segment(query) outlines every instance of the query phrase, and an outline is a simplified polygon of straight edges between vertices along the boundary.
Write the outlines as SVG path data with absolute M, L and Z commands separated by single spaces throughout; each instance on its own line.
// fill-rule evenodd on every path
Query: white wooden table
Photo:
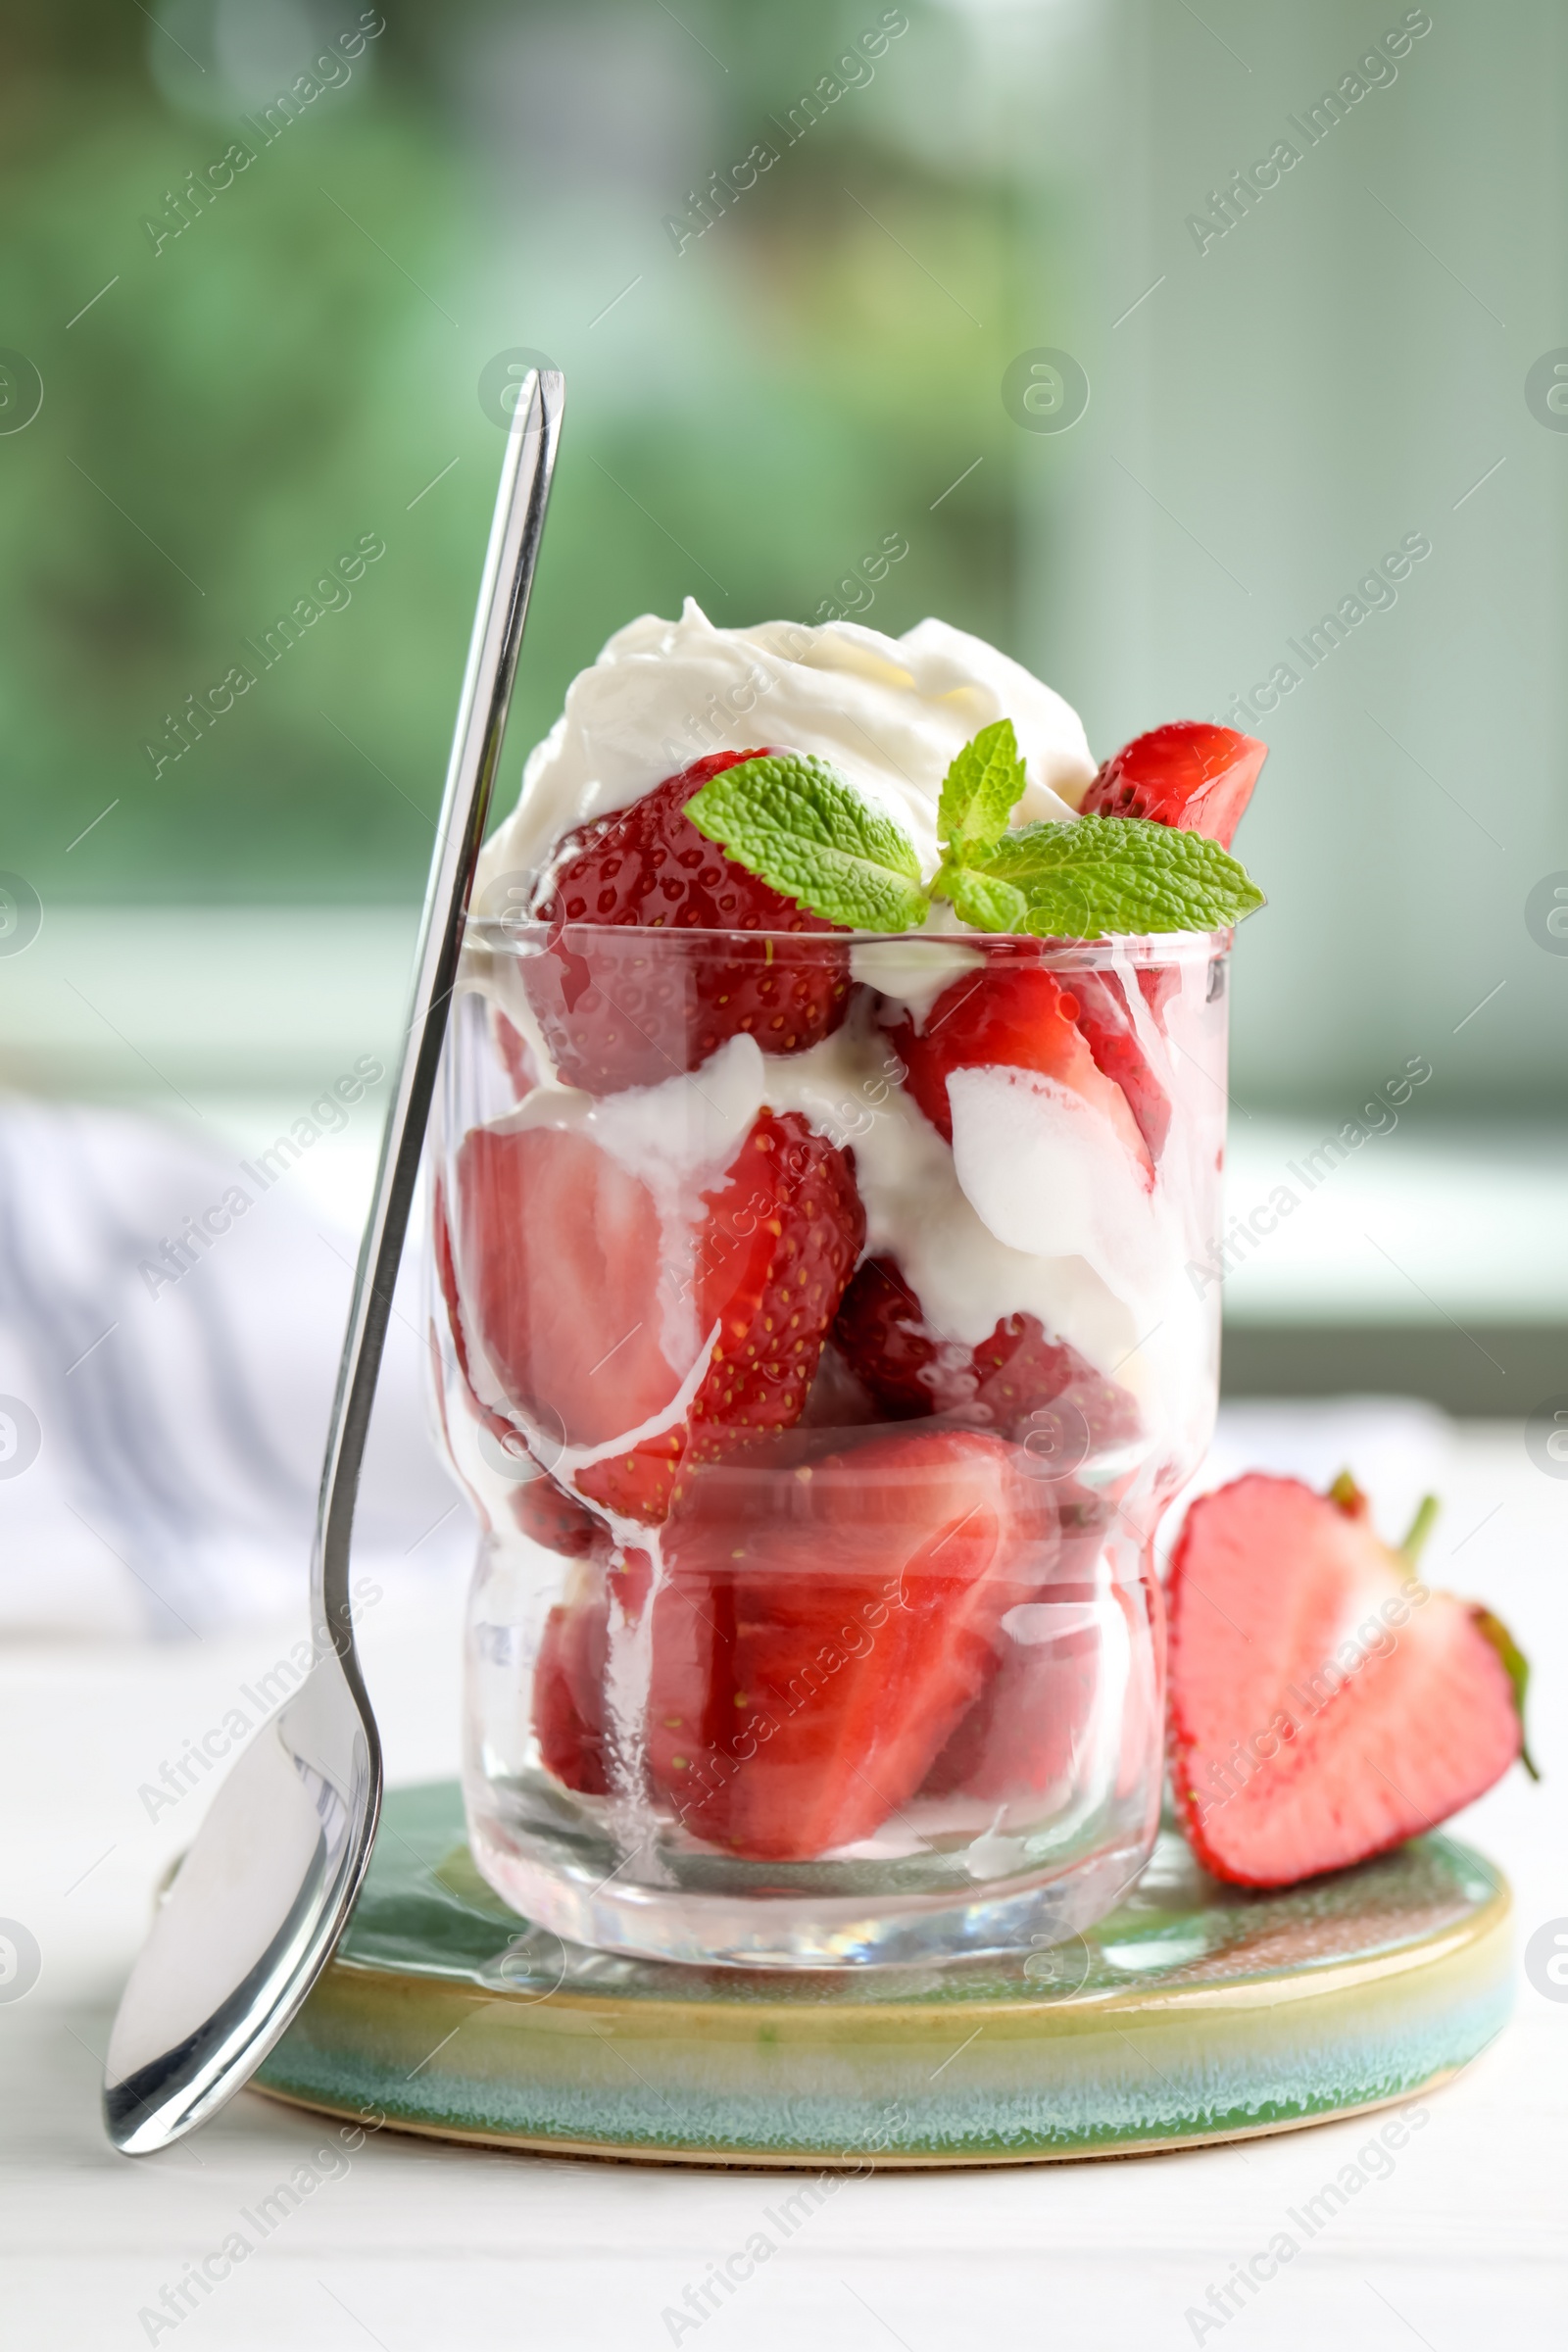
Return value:
M 206 2132 L 163 2157 L 130 2162 L 112 2153 L 98 2126 L 98 2075 L 115 1992 L 144 1926 L 152 1883 L 198 1819 L 206 1784 L 150 1822 L 136 1792 L 295 1637 L 293 1627 L 184 1648 L 42 1647 L 0 1656 L 1 1914 L 27 1923 L 44 1953 L 41 1978 L 24 1999 L 0 2003 L 0 2341 L 25 2352 L 172 2342 L 231 2352 L 344 2352 L 374 2342 L 388 2352 L 593 2351 L 703 2341 L 703 2352 L 877 2352 L 1003 2342 L 1047 2352 L 1145 2352 L 1199 2343 L 1340 2352 L 1560 2350 L 1568 2338 L 1568 2007 L 1521 1981 L 1516 2022 L 1465 2079 L 1417 2106 L 1405 2146 L 1358 2165 L 1375 2126 L 1348 2122 L 1240 2146 L 1132 2161 L 849 2180 L 781 2236 L 779 2180 L 474 2153 L 382 2132 L 349 2155 L 310 2117 L 245 2093 Z M 1548 1779 L 1537 1789 L 1515 1773 L 1460 1825 L 1509 1872 L 1518 1897 L 1520 1936 L 1568 1912 L 1568 1741 L 1561 1731 L 1568 1612 L 1568 1490 L 1532 1467 L 1517 1428 L 1473 1425 L 1457 1434 L 1445 1481 L 1449 1508 L 1426 1565 L 1431 1580 L 1492 1599 L 1537 1661 L 1534 1742 Z M 450 1772 L 456 1751 L 457 1592 L 390 1593 L 366 1624 L 370 1674 L 395 1780 Z M 318 2179 L 265 2237 L 243 2217 L 305 2163 Z M 703 2282 L 760 2230 L 777 2249 L 727 2296 Z M 1299 2248 L 1249 2296 L 1225 2283 L 1283 2230 Z M 179 2283 L 238 2230 L 252 2249 L 205 2292 Z M 1348 2201 L 1307 2237 L 1294 2215 L 1343 2178 Z

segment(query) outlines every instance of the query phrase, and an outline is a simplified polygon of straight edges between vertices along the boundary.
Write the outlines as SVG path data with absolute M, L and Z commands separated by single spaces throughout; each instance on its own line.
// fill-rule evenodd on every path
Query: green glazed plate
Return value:
M 848 1974 L 710 1970 L 617 1958 L 570 1946 L 511 1913 L 478 1876 L 466 1849 L 460 1788 L 444 1783 L 389 1795 L 367 1883 L 336 1955 L 296 2021 L 256 2077 L 256 2087 L 314 2109 L 438 2135 L 564 2154 L 775 2167 L 999 2164 L 1146 2152 L 1287 2130 L 1408 2098 L 1449 2078 L 1496 2034 L 1510 2007 L 1510 1896 L 1498 1874 L 1471 1849 L 1439 1835 L 1280 1895 L 1250 1892 L 1214 1882 L 1169 1832 L 1132 1894 L 1086 1936 L 1030 1957 Z

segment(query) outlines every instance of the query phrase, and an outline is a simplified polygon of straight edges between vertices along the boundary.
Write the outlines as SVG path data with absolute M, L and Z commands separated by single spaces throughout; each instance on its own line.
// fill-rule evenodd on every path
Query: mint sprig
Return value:
M 934 898 L 948 899 L 962 921 L 978 931 L 1091 940 L 1106 935 L 1214 930 L 1229 927 L 1265 902 L 1239 862 L 1209 838 L 1142 819 L 1089 817 L 1007 830 L 1007 820 L 1025 787 L 1025 774 L 1011 720 L 1002 719 L 981 730 L 952 760 L 937 807 L 942 860 L 929 882 L 922 880 L 916 849 L 897 823 L 874 808 L 825 760 L 788 752 L 742 761 L 711 778 L 684 807 L 691 823 L 738 863 L 811 913 L 851 928 L 899 933 L 924 923 Z

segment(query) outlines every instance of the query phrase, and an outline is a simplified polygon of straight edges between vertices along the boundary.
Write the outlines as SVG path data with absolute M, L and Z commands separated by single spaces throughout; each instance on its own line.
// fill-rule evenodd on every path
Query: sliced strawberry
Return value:
M 965 972 L 935 1000 L 922 1027 L 906 1014 L 886 1024 L 891 1043 L 906 1066 L 905 1087 L 931 1124 L 951 1143 L 954 1134 L 947 1080 L 956 1069 L 1012 1066 L 1041 1073 L 1073 1090 L 1109 1121 L 1148 1182 L 1153 1173 L 1149 1152 L 1122 1088 L 1098 1068 L 1090 1046 L 1077 1023 L 1079 1001 L 1039 964 L 993 964 L 986 972 Z
M 666 1281 L 681 1265 L 648 1188 L 581 1133 L 501 1127 L 472 1130 L 459 1152 L 458 1168 L 466 1311 L 507 1396 L 528 1419 L 570 1446 L 597 1447 L 665 1415 L 693 1366 L 665 1354 Z M 667 1512 L 683 1462 L 710 1460 L 741 1440 L 789 1426 L 800 1417 L 829 1327 L 863 1239 L 864 1215 L 854 1183 L 853 1158 L 818 1137 L 800 1114 L 763 1112 L 753 1124 L 720 1182 L 702 1196 L 705 1213 L 690 1238 L 692 1327 L 700 1344 L 718 1327 L 710 1363 L 686 1417 L 577 1471 L 572 1485 L 587 1500 L 651 1524 Z M 459 1287 L 448 1271 L 449 1308 L 456 1315 Z
M 1027 1443 L 1043 1469 L 1047 1467 L 1053 1414 L 1072 1469 L 1088 1456 L 1124 1446 L 1142 1433 L 1138 1409 L 1129 1394 L 1100 1374 L 1069 1344 L 1050 1341 L 1034 1315 L 1017 1312 L 1000 1321 L 986 1341 L 971 1349 L 935 1331 L 896 1259 L 880 1256 L 863 1261 L 845 1295 L 833 1331 L 834 1345 L 885 1413 L 899 1419 L 962 1411 L 1003 1436 Z
M 520 1532 L 542 1546 L 569 1558 L 585 1558 L 603 1547 L 606 1538 L 603 1522 L 546 1473 L 517 1484 L 512 1492 L 513 1515 Z
M 958 1344 L 945 1344 L 926 1322 L 920 1302 L 894 1258 L 879 1255 L 862 1261 L 847 1290 L 832 1331 L 835 1348 L 888 1418 L 898 1420 L 926 1417 L 967 1396 L 971 1354 Z
M 1004 1650 L 983 1689 L 937 1758 L 923 1786 L 927 1795 L 963 1795 L 988 1808 L 1005 1806 L 1018 1817 L 1047 1815 L 1071 1801 L 1087 1761 L 1089 1729 L 1102 1685 L 1100 1642 L 1096 1628 L 1088 1623 L 1052 1638 L 1024 1644 L 1004 1636 Z M 1050 1607 L 1049 1589 L 1025 1607 Z
M 695 1834 L 752 1860 L 811 1859 L 870 1837 L 912 1797 L 992 1666 L 1001 1617 L 1041 1581 L 1006 1446 L 977 1431 L 892 1434 L 767 1478 L 754 1469 L 700 1473 L 665 1537 L 666 1580 L 655 1601 L 648 1754 L 655 1787 Z
M 1227 727 L 1203 721 L 1184 720 L 1166 724 L 1128 742 L 1102 765 L 1081 804 L 1080 814 L 1147 818 L 1176 829 L 1201 832 L 1228 849 L 1267 755 L 1266 745 Z
M 536 1463 L 537 1476 L 518 1476 L 508 1496 L 517 1530 L 543 1546 L 570 1558 L 586 1557 L 606 1541 L 602 1522 Z M 516 1458 L 519 1470 L 532 1458 L 525 1439 L 514 1423 L 482 1401 L 475 1390 L 461 1306 L 443 1182 L 436 1178 L 432 1235 L 436 1268 L 466 1404 L 506 1454 Z
M 465 1400 L 474 1419 L 509 1452 L 527 1452 L 526 1445 L 514 1425 L 481 1399 L 475 1386 L 461 1302 L 451 1226 L 442 1178 L 435 1177 L 432 1225 L 434 1261 Z
M 1156 1807 L 1160 1781 L 1157 1652 L 1144 1593 L 1116 1585 L 1102 1587 L 1092 1573 L 1099 1539 L 1091 1545 L 1064 1544 L 1062 1566 L 1021 1611 L 1008 1613 L 998 1666 L 938 1758 L 924 1786 L 924 1794 L 969 1797 L 1005 1826 L 1019 1827 L 1071 1805 L 1126 1799 L 1142 1783 Z M 1104 1710 L 1114 1707 L 1118 1718 L 1112 1753 L 1106 1754 Z
M 532 1050 L 526 1039 L 501 1008 L 495 1005 L 492 1009 L 493 1034 L 500 1056 L 513 1085 L 516 1102 L 520 1102 L 540 1082 L 540 1075 Z
M 1077 1023 L 1088 1044 L 1099 1071 L 1120 1086 L 1153 1161 L 1158 1162 L 1172 1118 L 1170 1099 L 1151 1069 L 1139 1039 L 1121 980 L 1117 974 L 1087 971 L 1073 975 L 1072 992 L 1078 1003 Z
M 1162 1032 L 1164 1028 L 1164 1009 L 1172 995 L 1179 989 L 1182 975 L 1180 966 L 1171 963 L 1137 966 L 1137 979 L 1140 991 Z
M 653 1573 L 647 1553 L 615 1549 L 601 1528 L 592 1560 L 572 1569 L 561 1601 L 550 1609 L 536 1656 L 533 1683 L 533 1724 L 543 1765 L 565 1787 L 579 1793 L 600 1796 L 610 1793 L 611 1774 L 607 1736 L 606 1691 L 612 1602 L 629 1618 L 639 1615 Z
M 684 1424 L 577 1473 L 576 1484 L 585 1496 L 650 1524 L 664 1517 L 687 1470 L 719 1458 L 739 1443 L 789 1427 L 800 1420 L 829 1328 L 863 1242 L 865 1215 L 855 1185 L 853 1156 L 816 1136 L 800 1114 L 762 1112 L 752 1128 L 718 1190 L 704 1195 L 708 1214 L 698 1236 L 693 1292 L 698 1331 L 704 1337 L 718 1326 L 712 1356 Z
M 457 1156 L 462 1276 L 458 1288 L 468 1318 L 509 1398 L 533 1420 L 574 1446 L 597 1446 L 654 1417 L 671 1403 L 683 1374 L 662 1352 L 659 1291 L 662 1249 L 661 1220 L 651 1191 L 586 1137 L 566 1130 L 480 1128 L 466 1134 Z
M 784 951 L 771 941 L 692 941 L 677 964 L 673 953 L 648 954 L 632 938 L 591 948 L 561 925 L 707 932 L 843 934 L 727 858 L 684 814 L 685 806 L 710 777 L 762 752 L 716 754 L 670 777 L 628 807 L 567 834 L 534 915 L 556 929 L 544 953 L 525 960 L 520 970 L 561 1081 L 601 1095 L 695 1069 L 733 1035 L 752 1033 L 766 1054 L 805 1052 L 837 1027 L 847 1011 L 850 980 L 847 949 L 822 946 Z
M 604 1796 L 610 1786 L 605 1740 L 605 1682 L 609 1636 L 609 1607 L 601 1563 L 549 1611 L 535 1661 L 532 1709 L 534 1730 L 544 1767 L 566 1788 L 578 1793 Z
M 1491 1788 L 1523 1748 L 1513 1685 L 1497 1642 L 1467 1604 L 1419 1584 L 1410 1551 L 1393 1551 L 1373 1532 L 1364 1498 L 1348 1485 L 1323 1497 L 1295 1480 L 1250 1474 L 1193 1503 L 1173 1556 L 1170 1586 L 1170 1715 L 1173 1785 L 1188 1836 L 1202 1862 L 1234 1884 L 1275 1887 L 1362 1860 L 1437 1825 Z

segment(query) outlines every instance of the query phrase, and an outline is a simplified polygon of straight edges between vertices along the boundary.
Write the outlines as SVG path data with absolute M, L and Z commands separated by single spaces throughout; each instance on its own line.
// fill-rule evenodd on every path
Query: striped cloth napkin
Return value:
M 0 1099 L 0 1635 L 186 1636 L 300 1608 L 305 1594 L 320 1460 L 359 1240 L 315 1211 L 302 1187 L 271 1183 L 216 1139 L 136 1112 Z M 426 1405 L 416 1224 L 396 1300 L 357 1517 L 356 1566 L 416 1577 L 452 1573 L 473 1546 L 473 1523 L 438 1456 Z

